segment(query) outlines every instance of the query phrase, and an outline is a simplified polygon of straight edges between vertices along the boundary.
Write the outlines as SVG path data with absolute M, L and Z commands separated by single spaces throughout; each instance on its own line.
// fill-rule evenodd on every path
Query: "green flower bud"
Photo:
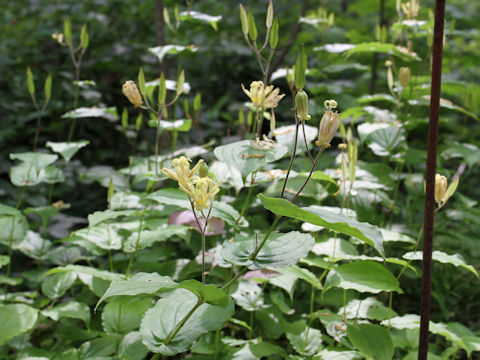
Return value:
M 199 175 L 202 179 L 203 178 L 208 176 L 208 165 L 203 162 L 202 163 L 198 171 L 199 171 Z
M 308 113 L 308 95 L 303 89 L 298 91 L 295 98 L 295 102 L 297 114 L 298 118 L 302 121 L 309 120 L 311 119 L 311 117 Z

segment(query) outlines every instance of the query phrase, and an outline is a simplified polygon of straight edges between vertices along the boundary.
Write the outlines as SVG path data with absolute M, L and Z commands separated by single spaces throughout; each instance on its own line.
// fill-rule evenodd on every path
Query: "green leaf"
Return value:
M 248 9 L 248 29 L 249 35 L 252 41 L 255 41 L 257 38 L 258 34 L 253 15 L 250 9 Z
M 299 267 L 298 265 L 293 265 L 287 268 L 274 269 L 283 275 L 287 275 L 290 278 L 299 279 L 303 280 L 307 282 L 314 287 L 322 289 L 322 286 L 317 276 L 307 269 Z M 273 281 L 277 278 L 273 278 L 271 282 L 278 286 L 279 286 L 278 281 Z
M 259 169 L 265 165 L 265 164 L 273 162 L 283 157 L 289 151 L 284 145 L 276 144 L 274 148 L 266 151 L 254 149 L 251 145 L 251 141 L 247 140 L 242 141 L 214 148 L 214 155 L 221 161 L 234 167 L 239 170 L 244 180 L 252 172 Z
M 160 129 L 164 130 L 173 131 L 188 132 L 191 128 L 192 124 L 192 120 L 188 119 L 179 119 L 171 121 L 163 120 L 158 121 L 156 120 L 149 120 L 147 124 L 151 127 L 158 128 L 156 127 L 160 126 Z
M 90 143 L 88 140 L 80 140 L 82 141 L 70 142 L 52 142 L 48 141 L 46 144 L 47 147 L 51 148 L 53 152 L 61 154 L 61 155 L 66 162 L 69 162 L 72 157 L 82 148 L 86 146 Z
M 42 282 L 41 288 L 43 293 L 48 297 L 52 299 L 58 298 L 64 295 L 67 290 L 73 285 L 77 278 L 77 274 L 72 272 L 67 272 L 65 273 L 58 273 L 48 277 Z
M 52 184 L 62 182 L 66 179 L 61 169 L 55 166 L 51 165 L 41 169 L 40 171 L 36 171 L 36 169 L 27 163 L 23 162 L 10 168 L 10 179 L 13 185 L 21 187 L 26 186 L 34 186 L 44 182 Z
M 19 160 L 30 166 L 38 172 L 54 162 L 58 159 L 58 156 L 53 154 L 47 154 L 39 153 L 27 152 L 25 153 L 10 153 L 9 157 L 12 160 Z
M 85 323 L 88 328 L 90 320 L 90 310 L 87 304 L 71 301 L 70 302 L 66 302 L 56 306 L 50 309 L 42 310 L 41 314 L 54 320 L 54 321 L 58 321 L 62 318 L 72 318 L 81 320 Z
M 210 24 L 215 31 L 217 31 L 218 27 L 217 23 L 222 19 L 222 15 L 214 16 L 203 13 L 195 11 L 189 10 L 190 11 L 185 11 L 180 13 L 179 16 L 180 20 L 183 21 L 193 20 Z
M 105 118 L 105 119 L 113 122 L 119 120 L 119 118 L 116 107 L 100 108 L 95 107 L 89 108 L 85 107 L 81 107 L 74 110 L 68 112 L 62 115 L 62 118 Z
M 229 299 L 226 293 L 215 285 L 205 285 L 195 280 L 191 279 L 192 280 L 186 280 L 180 283 L 177 287 L 189 290 L 197 296 L 199 300 L 201 300 L 209 304 L 223 308 L 227 307 L 229 303 Z
M 357 324 L 347 326 L 347 337 L 356 348 L 362 353 L 370 358 L 378 360 L 389 360 L 393 358 L 394 352 L 394 346 L 388 330 L 379 325 L 369 324 Z
M 403 126 L 399 125 L 392 125 L 373 131 L 367 136 L 365 140 L 368 144 L 368 146 L 376 155 L 381 156 L 388 156 L 400 150 L 405 141 L 405 132 Z
M 155 192 L 148 196 L 148 198 L 162 204 L 169 205 L 177 206 L 187 210 L 191 210 L 191 205 L 187 195 L 181 191 L 176 189 L 162 189 Z M 219 218 L 223 220 L 230 225 L 238 229 L 237 220 L 240 216 L 239 212 L 230 205 L 219 201 L 215 201 L 212 208 L 211 216 Z
M 73 273 L 79 275 L 89 275 L 96 278 L 100 279 L 113 281 L 125 279 L 123 275 L 102 270 L 99 270 L 91 267 L 79 265 L 66 265 L 68 266 L 54 268 L 49 270 L 44 276 L 61 273 Z
M 231 360 L 248 360 L 265 359 L 269 359 L 273 358 L 272 355 L 277 355 L 287 360 L 289 357 L 286 351 L 281 347 L 268 342 L 263 340 L 259 343 L 254 343 L 250 342 L 246 344 L 240 349 L 231 355 Z
M 51 97 L 52 78 L 51 74 L 50 73 L 45 80 L 44 89 L 44 93 L 46 101 L 47 104 Z
M 168 54 L 178 54 L 186 52 L 196 52 L 198 49 L 193 45 L 184 46 L 178 45 L 166 45 L 164 46 L 159 46 L 151 48 L 148 49 L 150 53 L 158 57 L 159 61 L 162 62 L 165 55 Z
M 391 310 L 378 300 L 372 297 L 371 297 L 360 300 L 356 299 L 349 302 L 346 306 L 339 309 L 338 314 L 341 315 L 346 314 L 346 319 L 366 319 L 377 320 L 381 321 L 398 315 L 392 310 Z
M 327 290 L 333 287 L 340 287 L 344 289 L 351 289 L 362 292 L 378 293 L 382 291 L 395 291 L 398 293 L 403 293 L 399 286 L 398 280 L 382 265 L 378 263 L 370 261 L 359 261 L 341 265 L 330 271 L 325 282 L 324 286 Z
M 338 350 L 340 351 L 334 350 L 324 349 L 317 353 L 318 358 L 320 359 L 337 360 L 356 360 L 361 358 L 359 354 L 355 351 L 351 351 L 347 350 L 346 351 Z
M 265 307 L 264 300 L 261 287 L 252 281 L 246 280 L 241 280 L 236 284 L 235 291 L 230 295 L 235 301 L 236 305 L 242 308 L 247 311 L 254 311 L 259 310 Z
M 350 49 L 346 52 L 346 56 L 349 57 L 352 55 L 360 53 L 381 53 L 389 55 L 395 56 L 404 61 L 419 61 L 421 60 L 416 53 L 409 53 L 405 51 L 401 48 L 392 44 L 381 43 L 377 42 L 369 42 L 367 43 L 361 43 Z
M 327 211 L 320 211 L 314 208 L 300 208 L 285 199 L 272 198 L 266 197 L 260 194 L 259 197 L 264 207 L 269 210 L 278 215 L 289 217 L 316 225 L 351 236 L 363 241 L 372 246 L 383 256 L 384 255 L 383 244 L 383 238 L 379 228 L 368 223 L 360 222 L 341 214 L 337 214 Z
M 25 217 L 16 215 L 14 216 L 0 216 L 0 243 L 6 246 L 14 246 L 22 242 L 26 235 L 28 230 L 28 223 Z M 10 207 L 3 206 L 4 210 Z
M 107 224 L 101 224 L 94 227 L 90 227 L 79 230 L 75 232 L 75 235 L 87 241 L 92 243 L 102 249 L 109 250 L 116 250 L 121 249 L 122 245 L 122 239 L 115 230 L 110 224 L 106 223 Z
M 114 354 L 118 345 L 116 337 L 112 336 L 101 335 L 102 337 L 83 343 L 78 349 L 78 359 L 93 360 L 104 360 L 111 359 L 108 357 Z M 68 356 L 68 360 L 72 359 L 71 355 Z
M 35 87 L 32 73 L 30 67 L 27 67 L 27 73 L 26 71 L 27 77 L 27 84 L 28 90 L 31 96 L 33 96 L 35 92 Z
M 5 265 L 6 265 L 10 262 L 10 258 L 9 257 L 4 255 L 0 255 L 0 268 L 4 266 Z
M 398 316 L 391 319 L 382 321 L 381 325 L 392 327 L 396 329 L 420 329 L 420 316 L 415 314 L 407 314 L 402 316 Z M 462 339 L 460 339 L 458 335 L 451 331 L 445 324 L 441 323 L 435 323 L 431 321 L 429 323 L 429 332 L 440 335 L 444 337 L 448 340 L 455 343 L 464 349 L 467 350 L 466 346 Z
M 141 340 L 140 332 L 134 331 L 126 334 L 119 345 L 118 354 L 122 359 L 135 360 L 144 360 L 149 351 L 143 344 Z
M 138 231 L 132 233 L 123 244 L 123 251 L 127 253 L 133 252 L 139 249 L 143 249 L 148 247 L 152 245 L 157 242 L 161 242 L 167 240 L 172 237 L 175 236 L 185 237 L 190 229 L 189 227 L 181 225 L 170 225 L 166 226 L 162 226 L 157 229 L 153 230 L 141 230 L 140 234 L 138 234 Z
M 106 209 L 108 210 L 101 211 L 97 211 L 92 214 L 88 215 L 88 220 L 90 228 L 91 227 L 93 227 L 103 222 L 108 220 L 115 219 L 122 216 L 129 216 L 135 213 L 135 211 L 133 210 L 125 210 L 117 211 Z
M 432 259 L 441 263 L 449 264 L 453 265 L 457 267 L 461 267 L 471 272 L 478 278 L 479 276 L 477 271 L 474 266 L 466 264 L 465 260 L 463 258 L 460 254 L 456 254 L 450 255 L 445 253 L 441 251 L 433 251 L 432 255 Z M 415 252 L 409 252 L 403 255 L 403 258 L 409 260 L 423 260 L 423 251 L 417 251 Z
M 162 290 L 168 290 L 173 289 L 178 285 L 169 276 L 161 276 L 156 273 L 142 273 L 142 272 L 134 275 L 131 279 L 125 280 L 113 280 L 107 290 L 99 300 L 95 308 L 96 309 L 102 302 L 111 297 L 116 296 L 135 296 L 141 294 L 154 294 Z
M 226 309 L 207 304 L 203 304 L 198 307 L 189 318 L 168 345 L 164 344 L 165 339 L 198 302 L 197 296 L 185 289 L 178 289 L 158 301 L 155 306 L 146 312 L 142 319 L 140 330 L 143 342 L 151 351 L 164 355 L 171 356 L 187 350 L 195 340 L 204 333 L 222 328 L 223 324 L 231 317 L 234 311 L 234 305 L 232 300 Z
M 322 341 L 322 334 L 320 330 L 307 326 L 306 320 L 299 320 L 290 325 L 292 329 L 286 333 L 286 336 L 295 350 L 300 354 L 304 356 L 311 356 L 315 354 L 321 345 Z
M 113 334 L 111 333 L 125 334 L 130 332 L 139 328 L 142 317 L 147 310 L 152 307 L 153 303 L 150 298 L 126 297 L 120 297 L 109 302 L 104 308 L 102 314 L 102 325 L 106 333 Z
M 0 322 L 3 326 L 0 326 L 0 345 L 5 344 L 10 339 L 19 335 L 27 332 L 34 327 L 38 317 L 38 310 L 23 304 L 11 304 L 11 305 L 0 306 Z
M 257 241 L 254 235 L 247 236 L 237 235 L 232 242 L 228 240 L 223 243 L 221 251 L 223 259 L 236 265 L 243 265 L 248 267 L 253 270 L 268 267 L 286 267 L 297 263 L 299 259 L 306 256 L 313 246 L 315 241 L 309 234 L 305 234 L 295 231 L 284 234 L 272 234 L 266 242 L 258 254 L 255 260 L 250 260 L 250 257 L 264 237 L 259 234 Z

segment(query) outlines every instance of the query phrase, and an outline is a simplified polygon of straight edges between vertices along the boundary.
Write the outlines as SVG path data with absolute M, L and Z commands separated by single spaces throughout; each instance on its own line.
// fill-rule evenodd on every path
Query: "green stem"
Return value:
M 157 121 L 156 137 L 155 142 L 155 177 L 159 176 L 158 175 L 158 162 L 159 144 L 160 126 L 160 122 L 162 118 L 163 111 L 163 107 L 161 107 L 159 113 Z
M 163 343 L 166 346 L 170 345 L 169 344 L 180 330 L 186 322 L 193 314 L 203 303 L 203 300 L 199 299 L 198 300 L 196 304 L 176 326 L 168 336 Z
M 256 131 L 256 137 L 259 138 L 260 138 L 263 122 L 263 109 L 261 108 L 257 108 L 256 117 L 257 128 Z
M 282 189 L 280 197 L 283 198 L 289 176 L 296 156 L 296 152 L 298 140 L 299 124 L 297 116 L 295 114 L 296 127 L 294 143 L 294 146 L 290 161 L 287 172 Z
M 43 109 L 39 110 L 37 108 L 38 118 L 37 116 L 36 131 L 35 133 L 33 145 L 32 152 L 35 152 L 38 141 L 40 130 L 42 114 Z
M 218 360 L 219 349 L 220 337 L 220 329 L 217 329 L 215 335 L 215 341 L 214 356 L 214 360 Z
M 236 221 L 236 223 L 237 225 L 240 221 L 245 212 L 253 192 L 253 186 L 250 186 L 249 190 L 248 191 L 247 196 L 244 201 L 240 214 Z
M 126 277 L 128 277 L 130 273 L 130 272 L 136 253 L 139 249 L 139 244 L 141 236 L 141 232 L 143 225 L 144 218 L 145 212 L 145 208 L 141 215 L 139 228 L 136 242 L 135 249 L 130 258 L 128 265 L 127 264 Z
M 301 120 L 303 136 L 307 154 L 311 162 L 313 163 L 314 161 L 313 157 L 308 146 L 308 143 L 306 137 L 305 122 L 303 119 Z

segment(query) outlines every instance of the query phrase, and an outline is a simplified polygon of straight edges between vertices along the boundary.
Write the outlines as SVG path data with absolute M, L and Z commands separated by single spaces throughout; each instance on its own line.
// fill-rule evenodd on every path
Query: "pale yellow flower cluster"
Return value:
M 279 88 L 274 89 L 274 85 L 267 86 L 266 87 L 262 81 L 254 81 L 250 84 L 250 88 L 248 91 L 243 85 L 241 85 L 244 92 L 250 99 L 253 103 L 255 107 L 266 109 L 273 108 L 277 107 L 279 101 L 286 95 L 284 94 L 279 95 Z
M 185 192 L 194 204 L 196 209 L 200 211 L 209 208 L 213 202 L 215 196 L 220 190 L 219 184 L 202 171 L 207 167 L 202 159 L 198 161 L 196 165 L 191 170 L 190 167 L 191 159 L 182 156 L 171 161 L 172 163 L 173 170 L 165 167 L 162 169 L 162 173 L 166 176 L 178 182 L 180 189 Z

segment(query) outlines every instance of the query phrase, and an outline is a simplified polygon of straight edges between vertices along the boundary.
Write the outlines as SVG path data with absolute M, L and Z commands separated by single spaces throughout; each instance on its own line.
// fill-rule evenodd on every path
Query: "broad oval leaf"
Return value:
M 122 239 L 117 233 L 113 227 L 109 224 L 100 224 L 100 225 L 79 230 L 75 232 L 77 236 L 92 243 L 101 248 L 107 250 L 113 249 L 117 250 L 121 248 L 122 244 Z
M 100 108 L 95 107 L 89 108 L 85 107 L 81 107 L 74 110 L 68 112 L 62 115 L 62 118 L 104 118 L 110 121 L 117 121 L 119 118 L 116 107 Z
M 176 45 L 166 45 L 162 46 L 159 46 L 151 48 L 148 49 L 150 53 L 158 57 L 159 61 L 161 62 L 166 54 L 177 54 L 185 52 L 196 52 L 198 49 L 193 45 L 186 46 Z
M 178 288 L 186 289 L 190 291 L 196 295 L 198 299 L 202 300 L 207 303 L 212 305 L 224 308 L 228 306 L 229 302 L 228 296 L 223 290 L 219 288 L 215 285 L 206 285 L 192 279 L 181 282 L 178 286 Z
M 267 267 L 286 267 L 297 263 L 300 258 L 305 257 L 312 248 L 315 242 L 313 238 L 308 234 L 293 231 L 285 234 L 272 234 L 253 261 L 249 259 L 264 236 L 258 235 L 258 242 L 253 235 L 247 237 L 240 235 L 236 236 L 233 241 L 225 241 L 222 247 L 221 253 L 224 260 L 232 263 L 236 265 L 246 265 L 250 270 L 261 269 Z
M 474 266 L 466 264 L 465 260 L 463 258 L 460 254 L 452 254 L 454 255 L 447 254 L 441 251 L 433 251 L 432 255 L 432 259 L 441 263 L 449 264 L 453 265 L 457 267 L 461 267 L 471 272 L 478 278 L 479 276 Z M 409 252 L 403 255 L 403 258 L 409 260 L 422 260 L 423 256 L 423 251 L 417 251 L 415 252 Z
M 90 321 L 90 309 L 88 305 L 74 301 L 70 301 L 61 304 L 51 309 L 42 310 L 41 314 L 54 320 L 54 321 L 58 321 L 62 318 L 73 318 L 81 320 L 88 326 Z
M 214 154 L 219 160 L 236 168 L 241 174 L 244 179 L 252 172 L 259 169 L 266 164 L 273 162 L 283 157 L 288 151 L 287 147 L 277 143 L 274 147 L 269 150 L 258 150 L 251 146 L 252 141 L 248 140 L 241 141 L 221 146 L 214 149 Z
M 119 297 L 109 302 L 104 308 L 102 314 L 102 324 L 105 332 L 110 333 L 125 334 L 139 328 L 142 316 L 148 309 L 152 307 L 153 303 L 152 299 L 148 298 L 128 297 Z
M 362 292 L 378 293 L 382 291 L 395 291 L 398 293 L 403 293 L 399 286 L 398 280 L 385 267 L 378 263 L 370 261 L 359 261 L 341 265 L 330 271 L 325 282 L 324 287 L 327 289 L 334 287 L 340 287 L 344 289 L 351 289 Z
M 184 289 L 178 289 L 156 303 L 155 306 L 146 312 L 141 321 L 140 332 L 142 336 L 142 341 L 151 351 L 164 355 L 171 356 L 187 350 L 195 340 L 203 334 L 207 332 L 219 329 L 223 326 L 224 322 L 232 316 L 234 309 L 233 300 L 225 309 L 207 304 L 203 304 L 198 307 L 167 346 L 164 342 L 168 336 L 178 324 L 193 308 L 197 303 L 198 299 L 196 295 L 189 291 Z
M 51 151 L 61 154 L 65 161 L 69 162 L 72 157 L 82 148 L 89 144 L 89 140 L 80 140 L 82 141 L 70 142 L 47 142 L 45 145 L 53 150 Z
M 348 235 L 363 241 L 372 246 L 384 257 L 383 241 L 383 237 L 378 227 L 364 222 L 359 222 L 351 218 L 341 214 L 337 214 L 327 211 L 320 211 L 314 207 L 308 208 L 301 208 L 293 204 L 289 201 L 285 199 L 266 197 L 260 193 L 259 197 L 264 207 L 269 210 L 278 215 L 289 217 L 316 225 L 322 226 L 328 229 Z
M 5 342 L 14 337 L 24 333 L 32 329 L 37 321 L 38 315 L 37 309 L 31 307 L 23 304 L 11 304 L 11 305 L 0 306 L 0 322 L 3 326 L 0 326 L 0 345 L 6 344 Z
M 378 360 L 389 360 L 393 358 L 394 350 L 393 342 L 387 329 L 381 326 L 372 324 L 357 324 L 347 326 L 347 335 L 352 344 L 362 353 L 370 358 Z
M 161 276 L 156 273 L 136 273 L 131 279 L 125 280 L 113 280 L 107 290 L 99 300 L 95 308 L 97 308 L 102 302 L 111 297 L 124 295 L 133 296 L 141 294 L 153 294 L 163 290 L 173 289 L 178 285 L 168 276 Z

